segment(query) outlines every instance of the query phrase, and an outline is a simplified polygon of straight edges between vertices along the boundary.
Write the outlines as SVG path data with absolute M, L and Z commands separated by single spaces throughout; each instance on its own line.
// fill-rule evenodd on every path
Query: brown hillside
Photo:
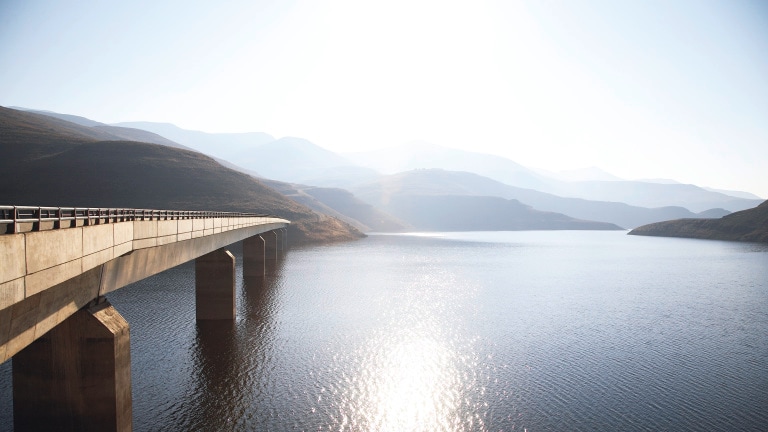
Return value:
M 695 238 L 721 240 L 751 241 L 758 242 L 768 242 L 768 200 L 755 208 L 730 214 L 719 219 L 682 219 L 655 223 L 639 227 L 631 231 L 629 235 L 639 235 Z
M 72 123 L 40 114 L 31 113 L 0 107 L 0 145 L 3 149 L 4 154 L 0 161 L 0 169 L 15 163 L 57 153 L 73 147 L 84 142 L 113 139 L 107 132 Z M 12 155 L 5 152 L 12 151 Z
M 146 208 L 233 211 L 268 213 L 292 220 L 289 233 L 292 244 L 347 240 L 363 237 L 361 233 L 344 222 L 315 212 L 288 199 L 249 176 L 224 167 L 205 155 L 191 151 L 152 144 L 120 141 L 99 141 L 80 130 L 89 128 L 34 114 L 0 108 L 0 151 L 3 155 L 1 165 L 5 179 L 0 184 L 0 203 L 22 205 Z

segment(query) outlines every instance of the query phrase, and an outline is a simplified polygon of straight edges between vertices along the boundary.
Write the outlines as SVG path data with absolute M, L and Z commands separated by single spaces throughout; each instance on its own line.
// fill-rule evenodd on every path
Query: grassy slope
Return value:
M 628 234 L 634 235 L 640 235 L 697 238 L 708 239 L 768 242 L 768 200 L 755 208 L 730 214 L 719 219 L 684 219 L 654 223 L 636 228 Z
M 25 161 L 61 152 L 85 142 L 113 139 L 110 135 L 103 131 L 65 121 L 40 114 L 28 113 L 11 109 L 0 107 L 0 144 L 4 153 L 0 161 L 0 168 L 14 165 L 21 161 Z

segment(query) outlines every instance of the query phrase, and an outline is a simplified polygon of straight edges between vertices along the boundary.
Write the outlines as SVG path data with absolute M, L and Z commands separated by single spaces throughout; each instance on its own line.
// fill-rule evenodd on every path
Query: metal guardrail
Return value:
M 130 221 L 202 219 L 209 218 L 256 217 L 277 217 L 272 215 L 234 212 L 200 211 L 161 210 L 147 209 L 103 208 L 53 207 L 14 206 L 0 206 L 0 234 L 11 234 L 19 232 L 19 224 L 32 224 L 31 229 L 24 230 L 24 232 L 66 228 L 76 226 L 84 226 Z M 43 222 L 52 222 L 52 224 L 43 224 Z M 78 221 L 82 221 L 80 225 L 78 225 Z

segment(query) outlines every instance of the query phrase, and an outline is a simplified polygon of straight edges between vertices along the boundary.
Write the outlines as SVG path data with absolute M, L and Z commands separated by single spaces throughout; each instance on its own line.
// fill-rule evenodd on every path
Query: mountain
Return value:
M 185 130 L 168 123 L 130 122 L 116 125 L 135 127 L 156 133 L 207 154 L 230 161 L 236 161 L 237 166 L 251 173 L 258 173 L 258 176 L 285 182 L 310 184 L 317 186 L 336 187 L 368 181 L 380 175 L 374 170 L 357 166 L 340 155 L 325 149 L 305 139 L 292 137 L 285 137 L 278 139 L 263 133 L 219 134 Z
M 716 192 L 735 197 L 747 199 L 752 200 L 761 200 L 764 199 L 752 193 L 741 191 L 737 191 L 721 189 L 712 188 L 704 187 L 704 189 L 712 192 Z
M 696 219 L 717 219 L 728 215 L 733 213 L 727 210 L 719 208 L 715 208 L 698 213 Z
M 548 177 L 563 181 L 618 181 L 625 180 L 596 167 L 590 167 L 586 168 L 559 171 L 557 172 L 550 172 L 542 170 L 538 170 L 536 171 Z
M 14 155 L 4 155 L 0 160 L 0 167 L 10 165 L 19 158 L 23 160 L 31 159 L 65 150 L 86 141 L 107 140 L 114 139 L 114 136 L 104 131 L 87 126 L 83 126 L 63 120 L 41 114 L 29 113 L 0 106 L 0 140 L 7 144 L 18 143 L 13 149 Z
M 355 161 L 389 171 L 406 167 L 465 167 L 465 171 L 485 173 L 485 176 L 519 189 L 515 193 L 491 194 L 523 201 L 538 209 L 568 214 L 578 218 L 606 221 L 628 227 L 634 227 L 656 221 L 690 217 L 709 217 L 723 214 L 708 212 L 714 208 L 736 211 L 753 207 L 763 201 L 746 192 L 718 191 L 662 180 L 632 181 L 622 180 L 597 168 L 590 168 L 549 175 L 526 168 L 506 158 L 419 143 L 393 150 L 347 154 L 347 158 L 324 149 L 304 139 L 287 137 L 276 140 L 264 133 L 214 134 L 185 130 L 169 124 L 140 122 L 120 125 L 148 128 L 167 135 L 162 136 L 133 128 L 110 126 L 77 116 L 38 111 L 45 115 L 75 121 L 94 138 L 105 140 L 125 140 L 149 142 L 186 148 L 192 147 L 212 155 L 224 166 L 253 175 L 288 182 L 335 188 L 355 188 L 363 184 L 375 183 L 381 174 L 372 168 L 355 165 Z M 179 144 L 166 136 L 187 140 Z M 564 181 L 563 178 L 582 179 L 578 181 Z M 227 160 L 238 161 L 236 166 Z M 582 180 L 587 178 L 603 180 Z M 475 195 L 485 194 L 475 191 Z
M 244 152 L 269 142 L 274 141 L 274 137 L 268 134 L 259 132 L 237 133 L 208 133 L 183 129 L 169 123 L 143 122 L 125 122 L 113 124 L 119 126 L 140 129 L 154 133 L 184 145 L 208 155 L 231 161 L 237 161 L 240 166 L 239 158 Z M 244 167 L 256 171 L 260 171 L 251 167 Z
M 717 192 L 713 192 L 694 185 L 673 183 L 669 184 L 634 181 L 583 181 L 579 182 L 565 182 L 551 183 L 539 190 L 560 196 L 600 201 L 624 202 L 630 205 L 651 208 L 669 206 L 679 206 L 684 207 L 694 212 L 699 212 L 713 208 L 723 208 L 730 211 L 737 211 L 754 207 L 762 202 L 762 200 L 740 198 Z
M 396 149 L 343 154 L 348 158 L 359 165 L 375 169 L 383 173 L 390 174 L 409 170 L 437 168 L 453 171 L 471 172 L 511 186 L 539 191 L 563 197 L 608 202 L 625 203 L 633 206 L 650 208 L 669 207 L 683 207 L 695 213 L 714 208 L 723 208 L 730 211 L 737 211 L 753 207 L 763 201 L 714 192 L 692 185 L 685 185 L 674 182 L 664 183 L 653 181 L 630 181 L 621 179 L 596 168 L 568 171 L 561 174 L 532 170 L 504 157 L 453 149 L 422 143 L 413 143 Z M 350 187 L 355 185 L 338 185 Z
M 5 176 L 0 185 L 0 201 L 5 204 L 28 205 L 142 208 L 235 211 L 274 214 L 290 220 L 289 234 L 293 244 L 355 239 L 364 235 L 340 220 L 316 213 L 306 207 L 288 199 L 250 176 L 224 167 L 211 158 L 197 152 L 154 144 L 100 139 L 105 132 L 50 117 L 0 107 L 0 168 Z
M 41 110 L 35 110 L 23 108 L 13 108 L 13 109 L 46 116 L 89 128 L 93 131 L 100 131 L 106 134 L 98 136 L 102 139 L 109 140 L 124 140 L 151 143 L 192 150 L 190 148 L 182 145 L 157 134 L 141 129 L 112 126 L 89 119 L 84 117 Z
M 722 240 L 731 240 L 761 242 L 768 242 L 768 200 L 756 207 L 730 214 L 719 219 L 711 219 L 697 220 L 685 219 L 660 222 L 639 227 L 628 233 L 634 235 L 677 237 Z
M 43 110 L 38 110 L 21 107 L 12 106 L 7 108 L 22 111 L 24 111 L 47 116 L 60 119 L 68 122 L 87 127 L 92 127 L 102 125 L 104 124 L 84 117 L 68 114 L 64 114 L 51 111 Z
M 191 150 L 194 150 L 187 146 L 183 145 L 152 132 L 138 128 L 116 126 L 112 126 L 83 117 L 67 114 L 63 114 L 50 111 L 34 110 L 23 108 L 13 108 L 15 109 L 45 116 L 61 120 L 88 128 L 78 130 L 85 135 L 92 135 L 96 138 L 106 140 L 120 140 L 150 143 Z M 243 168 L 225 160 L 214 156 L 215 160 L 226 167 L 252 175 L 259 176 L 256 172 Z M 60 128 L 63 125 L 59 123 Z
M 287 137 L 276 140 L 265 134 L 210 134 L 184 130 L 169 124 L 139 122 L 118 124 L 149 130 L 210 155 L 237 162 L 239 166 L 268 178 L 287 182 L 326 187 L 352 188 L 375 180 L 379 173 L 392 174 L 409 170 L 437 168 L 452 171 L 472 172 L 518 188 L 531 189 L 557 196 L 594 201 L 624 203 L 634 207 L 657 208 L 682 207 L 691 211 L 691 215 L 714 208 L 737 211 L 757 206 L 762 200 L 744 192 L 708 190 L 694 185 L 688 185 L 669 180 L 630 181 L 621 179 L 595 167 L 554 173 L 532 170 L 504 157 L 449 148 L 416 141 L 394 149 L 336 154 L 303 139 Z M 277 168 L 273 161 L 277 154 L 282 155 L 286 163 Z M 680 211 L 675 217 L 688 217 Z M 648 223 L 647 219 L 636 222 Z
M 190 148 L 156 134 L 144 130 L 132 128 L 103 125 L 97 125 L 92 127 L 101 130 L 113 135 L 116 139 L 128 141 L 142 142 L 162 145 L 179 148 L 187 150 L 194 150 Z
M 433 169 L 422 169 L 382 177 L 378 181 L 352 189 L 353 193 L 361 199 L 387 212 L 420 230 L 512 230 L 535 229 L 622 229 L 616 224 L 583 220 L 555 212 L 541 211 L 514 199 L 506 198 L 519 189 L 471 173 L 455 172 Z
M 417 169 L 426 169 L 437 168 L 452 171 L 461 171 L 472 172 L 514 186 L 537 189 L 543 187 L 551 180 L 531 170 L 504 157 L 455 149 L 419 142 L 391 149 L 366 152 L 344 153 L 343 155 L 360 166 L 371 168 L 386 174 L 390 174 Z
M 724 194 L 733 197 L 746 199 L 751 200 L 756 200 L 761 201 L 764 199 L 759 196 L 748 192 L 731 190 L 721 189 L 706 187 L 702 187 L 702 189 L 712 192 Z M 643 179 L 638 181 L 650 183 L 671 184 L 681 184 L 680 182 L 670 179 Z
M 285 187 L 277 181 L 269 183 L 289 198 L 318 212 L 347 222 L 361 230 L 370 231 L 383 230 L 402 231 L 404 226 L 401 222 L 395 221 L 393 217 L 374 209 L 364 209 L 371 206 L 358 201 L 350 195 L 343 206 L 338 199 L 334 200 L 335 207 L 354 214 L 366 220 L 367 224 L 344 214 L 326 205 L 303 190 L 311 187 L 296 185 L 297 187 Z M 153 143 L 175 147 L 191 149 L 154 133 L 141 129 L 106 125 L 83 117 L 44 111 L 24 110 L 37 114 L 74 123 L 86 127 L 77 130 L 83 134 L 95 134 L 92 138 L 116 140 L 120 139 Z M 193 143 L 205 142 L 209 144 L 221 140 L 226 144 L 240 146 L 241 149 L 253 144 L 255 139 L 260 139 L 260 134 L 209 134 L 181 129 L 169 124 L 158 124 L 150 123 L 158 131 L 185 139 L 191 136 Z M 222 166 L 251 175 L 259 176 L 253 171 L 233 164 L 225 160 L 214 157 Z M 364 178 L 375 178 L 378 174 L 371 175 L 367 169 L 359 168 Z M 323 194 L 329 201 L 335 194 Z M 272 159 L 282 156 L 277 153 L 270 156 Z M 270 140 L 274 141 L 269 135 L 262 134 Z M 143 122 L 136 126 L 146 126 Z M 99 130 L 107 134 L 98 134 Z M 312 149 L 311 143 L 306 146 Z
M 359 185 L 375 181 L 382 176 L 379 172 L 372 169 L 353 165 L 339 166 L 316 171 L 314 175 L 309 175 L 301 181 L 307 184 L 323 187 L 348 188 L 351 186 Z
M 410 171 L 383 177 L 377 181 L 351 189 L 353 193 L 361 199 L 376 206 L 386 207 L 393 196 L 406 194 L 413 195 L 450 195 L 493 196 L 508 199 L 515 199 L 538 210 L 561 213 L 579 219 L 611 223 L 626 228 L 630 228 L 653 222 L 679 218 L 711 217 L 711 215 L 693 213 L 682 207 L 645 208 L 614 202 L 593 201 L 574 198 L 566 198 L 529 189 L 513 187 L 473 173 L 448 171 L 436 169 L 423 169 Z M 717 217 L 724 215 L 717 212 Z
M 497 197 L 457 195 L 406 195 L 393 195 L 384 208 L 389 212 L 399 218 L 406 221 L 418 230 L 433 231 L 481 231 L 540 230 L 620 230 L 621 228 L 613 224 L 580 220 L 558 213 L 536 210 L 515 200 L 509 200 Z
M 287 183 L 271 180 L 261 180 L 267 185 L 289 198 L 306 206 L 317 212 L 332 216 L 351 224 L 361 231 L 366 232 L 399 232 L 406 231 L 411 227 L 406 223 L 401 221 L 371 205 L 360 200 L 347 190 L 335 188 L 326 188 Z
M 651 178 L 647 179 L 636 179 L 635 181 L 648 183 L 667 184 L 681 184 L 681 183 L 677 181 L 672 179 L 660 178 Z
M 236 160 L 242 165 L 256 170 L 267 178 L 289 182 L 302 182 L 321 173 L 337 168 L 352 165 L 349 161 L 335 153 L 324 149 L 305 139 L 290 137 L 284 137 L 261 145 L 240 154 Z

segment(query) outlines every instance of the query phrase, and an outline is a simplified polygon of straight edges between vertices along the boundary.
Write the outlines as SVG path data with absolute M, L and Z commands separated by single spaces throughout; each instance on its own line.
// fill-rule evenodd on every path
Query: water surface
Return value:
M 131 324 L 135 430 L 368 430 L 415 431 L 526 430 L 530 431 L 659 430 L 764 430 L 768 420 L 768 246 L 755 244 L 626 236 L 623 232 L 499 232 L 416 235 L 373 235 L 359 242 L 290 250 L 265 290 L 243 287 L 238 266 L 238 319 L 233 323 L 194 323 L 194 266 L 186 264 L 107 296 Z M 0 370 L 0 396 L 10 397 L 7 363 Z M 7 399 L 0 413 L 7 427 L 10 410 Z

